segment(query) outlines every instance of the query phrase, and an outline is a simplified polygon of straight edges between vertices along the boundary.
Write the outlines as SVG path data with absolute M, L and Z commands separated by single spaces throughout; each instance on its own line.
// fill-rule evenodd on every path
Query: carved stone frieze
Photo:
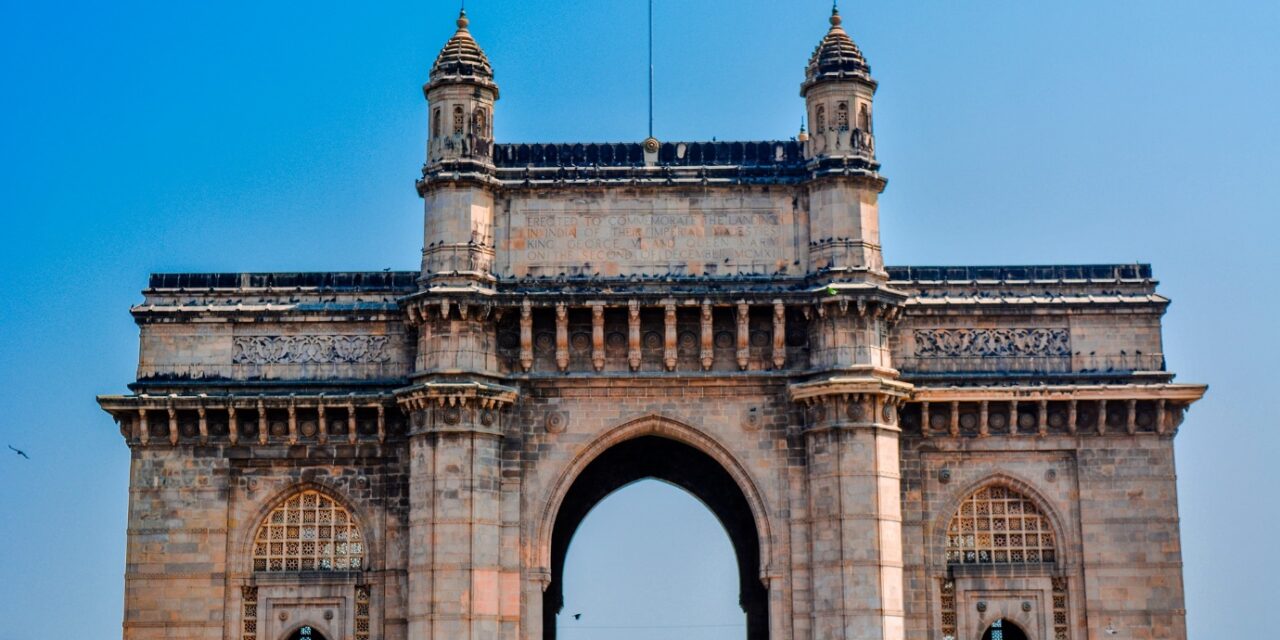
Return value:
M 358 364 L 390 362 L 391 358 L 388 336 L 342 335 L 315 335 L 311 336 L 251 336 L 235 337 L 233 344 L 233 364 L 267 365 L 272 364 Z
M 918 329 L 914 331 L 915 356 L 925 358 L 971 357 L 1065 357 L 1071 355 L 1070 334 L 1067 328 L 1039 328 L 949 329 L 940 328 L 936 329 Z

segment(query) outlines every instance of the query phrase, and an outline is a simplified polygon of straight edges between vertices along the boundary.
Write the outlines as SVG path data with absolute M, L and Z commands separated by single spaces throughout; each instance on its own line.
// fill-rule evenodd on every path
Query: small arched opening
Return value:
M 286 640 L 329 640 L 320 631 L 309 625 L 304 625 L 294 630 L 293 632 L 286 636 Z
M 591 461 L 577 476 L 563 498 L 556 516 L 551 537 L 551 579 L 543 598 L 543 639 L 554 640 L 557 636 L 557 617 L 564 605 L 565 562 L 571 540 L 590 511 L 599 503 L 619 489 L 645 479 L 657 479 L 680 488 L 697 498 L 714 514 L 724 528 L 732 545 L 738 570 L 738 601 L 746 617 L 746 639 L 752 640 L 768 639 L 768 593 L 760 579 L 760 540 L 750 504 L 735 480 L 725 468 L 709 455 L 693 447 L 671 439 L 655 436 L 641 436 L 616 444 Z
M 1001 619 L 997 619 L 990 625 L 984 633 L 981 640 L 1028 640 L 1028 637 L 1019 626 L 1009 620 Z

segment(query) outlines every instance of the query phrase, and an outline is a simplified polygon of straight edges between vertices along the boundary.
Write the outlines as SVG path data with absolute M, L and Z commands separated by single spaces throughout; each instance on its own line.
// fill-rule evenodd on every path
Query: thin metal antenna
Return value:
M 648 135 L 651 139 L 653 136 L 654 111 L 653 107 L 654 101 L 654 74 L 653 51 L 653 0 L 649 0 L 648 9 L 648 51 L 649 65 L 648 92 L 649 104 Z

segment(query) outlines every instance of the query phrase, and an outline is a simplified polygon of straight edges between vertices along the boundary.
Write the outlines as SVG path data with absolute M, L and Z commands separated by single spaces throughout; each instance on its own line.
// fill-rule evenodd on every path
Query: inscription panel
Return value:
M 499 271 L 517 276 L 597 275 L 604 277 L 639 275 L 721 276 L 743 274 L 803 273 L 805 264 L 799 263 L 797 216 L 790 195 L 760 194 L 723 197 L 709 196 L 643 200 L 612 197 L 609 202 L 599 199 L 525 199 L 511 202 L 508 219 L 498 224 Z

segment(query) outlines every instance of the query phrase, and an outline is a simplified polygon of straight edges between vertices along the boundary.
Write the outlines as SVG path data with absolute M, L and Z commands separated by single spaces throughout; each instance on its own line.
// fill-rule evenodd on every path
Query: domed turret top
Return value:
M 806 71 L 806 79 L 802 88 L 806 90 L 813 85 L 826 80 L 846 78 L 856 78 L 875 84 L 870 75 L 870 68 L 860 50 L 847 33 L 842 26 L 842 19 L 837 8 L 833 7 L 829 31 L 816 48 L 808 64 Z
M 476 83 L 493 87 L 493 70 L 484 52 L 472 36 L 468 28 L 469 22 L 466 12 L 462 9 L 457 20 L 458 30 L 445 45 L 435 61 L 430 74 L 430 85 L 453 81 L 463 81 Z

